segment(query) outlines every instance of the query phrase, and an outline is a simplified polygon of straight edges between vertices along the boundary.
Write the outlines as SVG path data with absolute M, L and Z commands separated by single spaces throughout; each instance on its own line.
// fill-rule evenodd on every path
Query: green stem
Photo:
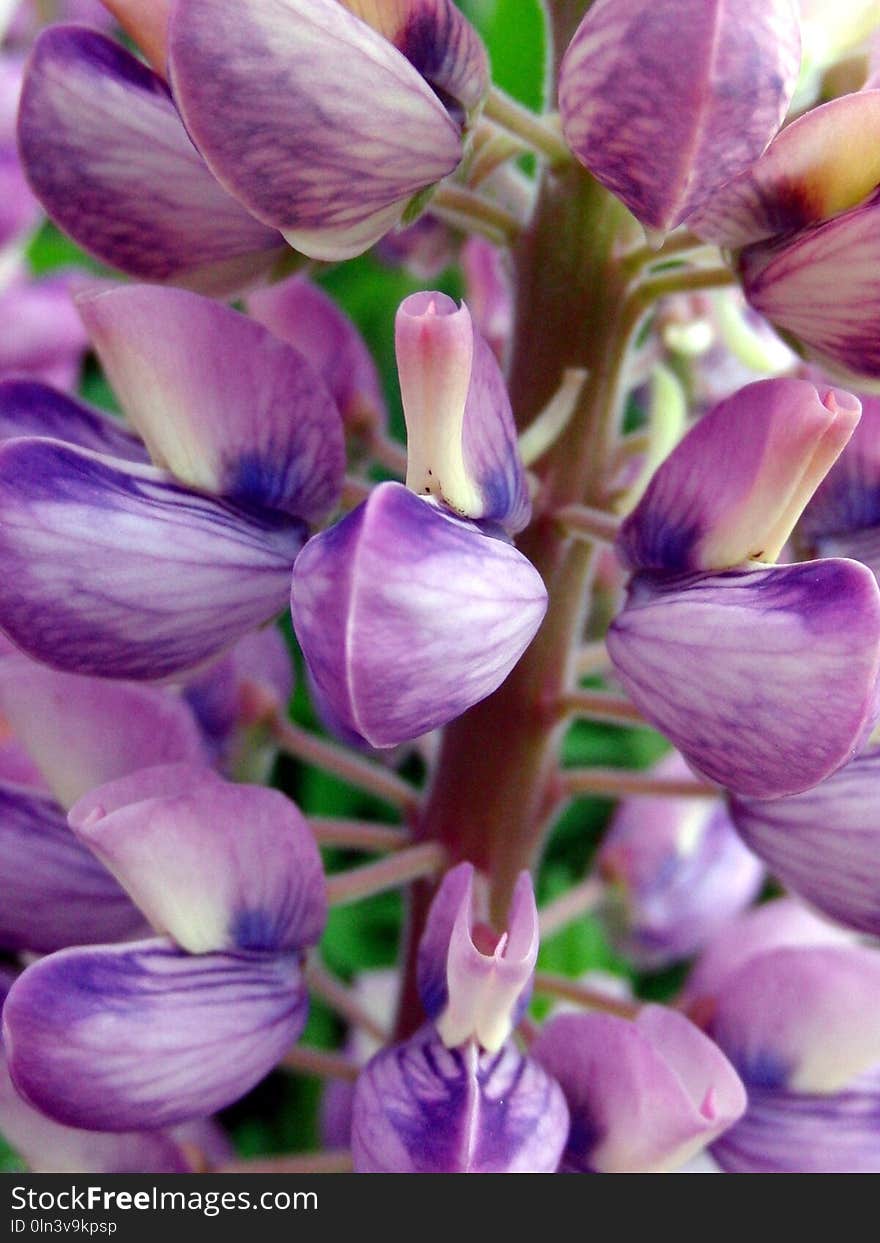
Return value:
M 540 117 L 508 95 L 498 87 L 493 85 L 486 100 L 483 115 L 523 141 L 533 150 L 545 158 L 552 167 L 562 167 L 572 162 L 573 156 L 563 138 L 556 119 Z
M 454 227 L 483 236 L 496 244 L 509 244 L 515 241 L 522 228 L 521 222 L 511 212 L 476 193 L 449 182 L 444 182 L 438 187 L 430 201 L 430 211 Z

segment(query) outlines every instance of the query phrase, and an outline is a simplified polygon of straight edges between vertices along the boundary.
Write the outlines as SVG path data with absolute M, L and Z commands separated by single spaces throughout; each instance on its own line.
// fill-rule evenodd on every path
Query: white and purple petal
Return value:
M 67 824 L 65 813 L 55 800 L 35 790 L 0 782 L 0 887 L 4 896 L 0 912 L 0 945 L 4 951 L 29 951 L 46 953 L 72 946 L 123 940 L 147 932 L 146 920 L 107 870 L 74 836 Z
M 0 626 L 16 644 L 34 658 L 63 670 L 111 678 L 158 679 L 196 667 L 233 644 L 237 638 L 280 612 L 288 596 L 291 568 L 304 536 L 303 524 L 263 510 L 246 509 L 187 490 L 161 471 L 107 458 L 51 440 L 19 439 L 0 447 L 0 566 L 17 589 L 0 597 Z
M 398 484 L 386 483 L 375 488 L 369 499 L 337 525 L 308 541 L 295 566 L 292 599 L 294 625 L 314 680 L 339 721 L 377 747 L 386 747 L 415 738 L 454 718 L 498 688 L 537 632 L 546 608 L 546 589 L 532 565 L 511 545 L 451 516 Z
M 309 520 L 322 519 L 337 502 L 346 466 L 340 413 L 320 376 L 303 355 L 239 312 L 188 291 L 150 286 L 127 286 L 81 296 L 78 307 L 119 402 L 145 441 L 154 462 L 185 483 L 238 502 L 282 510 Z
M 19 121 L 20 152 L 33 190 L 57 224 L 95 257 L 140 279 L 175 282 L 215 294 L 235 292 L 271 270 L 285 249 L 280 235 L 257 221 L 219 186 L 186 133 L 164 81 L 118 44 L 92 30 L 60 26 L 45 30 L 36 43 L 24 85 Z
M 407 432 L 407 485 L 413 492 L 430 496 L 459 516 L 498 524 L 513 534 L 528 524 L 531 506 L 524 468 L 519 456 L 515 424 L 504 381 L 494 354 L 474 327 L 467 307 L 438 292 L 423 292 L 410 295 L 399 307 L 396 318 L 396 354 Z
M 862 417 L 846 447 L 812 498 L 799 523 L 799 531 L 809 540 L 824 546 L 824 537 L 866 533 L 880 525 L 880 396 L 860 392 L 859 397 L 862 404 Z M 854 553 L 857 560 L 865 560 Z
M 245 1094 L 276 1065 L 301 1033 L 306 1018 L 307 995 L 301 979 L 298 957 L 246 953 L 190 956 L 160 939 L 123 946 L 65 950 L 42 959 L 24 972 L 10 990 L 3 1011 L 3 1038 L 12 1080 L 25 1099 L 57 1121 L 70 1126 L 111 1131 L 152 1130 L 209 1115 Z
M 618 676 L 641 712 L 678 747 L 692 767 L 737 794 L 770 799 L 806 790 L 829 777 L 858 753 L 877 720 L 880 667 L 880 592 L 871 571 L 856 561 L 826 560 L 760 570 L 732 570 L 716 575 L 667 576 L 637 575 L 632 582 L 627 603 L 610 628 L 607 645 Z
M 499 937 L 482 920 L 475 925 L 474 868 L 464 862 L 448 872 L 432 902 L 418 955 L 418 984 L 425 1008 L 446 1047 L 456 1048 L 473 1039 L 482 1048 L 496 1053 L 510 1036 L 528 1004 L 538 950 L 538 916 L 531 880 L 527 872 L 519 876 L 511 902 L 507 930 Z
M 760 158 L 750 168 L 723 187 L 687 223 L 702 238 L 733 250 L 782 234 L 788 234 L 848 210 L 872 194 L 880 181 L 880 89 L 849 93 L 804 113 L 781 131 Z
M 70 813 L 70 824 L 80 839 L 118 879 L 155 928 L 192 954 L 230 950 L 277 952 L 299 950 L 318 941 L 326 918 L 326 893 L 320 854 L 305 820 L 291 800 L 276 790 L 224 782 L 209 770 L 176 765 L 148 774 L 152 788 L 135 793 L 136 783 L 125 779 L 91 791 Z M 164 771 L 167 779 L 165 790 L 157 789 Z
M 714 192 L 756 160 L 782 122 L 798 78 L 800 43 L 797 7 L 792 0 L 671 0 L 659 6 L 652 0 L 597 0 L 584 18 L 565 55 L 560 72 L 560 107 L 566 140 L 580 161 L 625 203 L 646 228 L 663 232 L 677 225 Z
M 616 546 L 623 561 L 633 570 L 681 571 L 724 569 L 752 560 L 775 562 L 811 496 L 846 445 L 860 419 L 861 403 L 852 394 L 794 378 L 761 380 L 743 387 L 698 420 L 656 471 L 642 499 L 623 524 Z
M 721 983 L 707 1029 L 750 1086 L 809 1093 L 833 1093 L 845 1088 L 852 1079 L 880 1064 L 880 951 L 858 945 L 800 945 L 779 947 L 756 953 Z
M 560 1087 L 532 1058 L 522 1056 L 510 1042 L 497 1053 L 480 1052 L 473 1043 L 455 1051 L 446 1048 L 431 1027 L 426 1027 L 408 1042 L 384 1050 L 375 1056 L 358 1078 L 353 1106 L 352 1149 L 357 1173 L 554 1173 L 568 1133 L 568 1113 Z
M 292 246 L 313 258 L 332 260 L 348 258 L 367 249 L 399 221 L 411 199 L 453 171 L 462 157 L 461 129 L 418 71 L 385 38 L 339 4 L 320 0 L 251 0 L 245 8 L 234 0 L 177 0 L 170 26 L 170 65 L 173 90 L 185 124 L 218 180 L 261 221 L 282 232 Z
M 662 1006 L 646 1005 L 634 1022 L 607 1014 L 565 1014 L 549 1020 L 531 1049 L 534 1056 L 563 1088 L 571 1116 L 571 1129 L 563 1160 L 565 1169 L 578 1172 L 665 1172 L 684 1164 L 740 1117 L 746 1106 L 746 1094 L 740 1079 L 719 1048 L 685 1017 Z

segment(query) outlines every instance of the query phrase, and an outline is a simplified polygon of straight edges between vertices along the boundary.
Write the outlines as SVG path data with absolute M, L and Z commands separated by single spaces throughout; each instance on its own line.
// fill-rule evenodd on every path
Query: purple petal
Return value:
M 458 236 L 451 227 L 427 210 L 413 224 L 395 229 L 379 241 L 375 254 L 385 264 L 392 267 L 401 267 L 422 283 L 435 283 L 439 275 L 455 262 L 459 251 Z
M 126 939 L 146 932 L 144 918 L 110 874 L 79 842 L 69 828 L 63 811 L 54 800 L 32 789 L 0 783 L 0 883 L 4 897 L 0 912 L 0 946 L 7 951 L 32 951 L 46 953 L 71 946 Z
M 382 34 L 408 59 L 436 92 L 453 114 L 471 113 L 481 104 L 490 84 L 487 55 L 479 36 L 452 0 L 350 0 L 341 0 L 345 7 Z
M 739 266 L 744 290 L 750 304 L 816 360 L 859 374 L 880 377 L 880 289 L 875 274 L 880 261 L 880 194 L 876 194 L 865 203 L 826 222 L 777 241 L 756 244 L 741 252 Z
M 0 626 L 28 654 L 59 669 L 104 677 L 156 679 L 198 666 L 280 611 L 288 595 L 291 567 L 304 535 L 301 524 L 264 511 L 248 511 L 182 488 L 160 471 L 94 455 L 54 441 L 22 439 L 0 447 L 0 561 L 4 573 L 16 582 L 16 591 L 0 599 Z
M 462 156 L 460 131 L 432 90 L 404 56 L 380 35 L 339 5 L 320 0 L 251 0 L 245 9 L 235 0 L 178 0 L 171 22 L 170 58 L 173 86 L 186 126 L 219 181 L 260 219 L 281 231 L 293 247 L 316 259 L 344 259 L 364 251 L 397 223 L 411 198 L 453 171 Z
M 386 412 L 378 371 L 366 345 L 354 324 L 329 296 L 303 276 L 295 276 L 251 293 L 246 300 L 247 312 L 275 335 L 302 353 L 326 383 L 338 407 L 346 426 L 386 424 Z
M 786 946 L 756 954 L 722 983 L 708 1030 L 737 1068 L 748 1085 L 810 1093 L 832 1093 L 844 1088 L 854 1077 L 880 1064 L 880 951 L 854 946 Z
M 149 459 L 141 442 L 121 422 L 82 402 L 39 382 L 27 380 L 10 380 L 0 383 L 0 440 L 26 436 L 47 437 L 134 462 L 146 463 Z
M 880 793 L 880 750 L 861 755 L 810 792 L 784 799 L 768 801 L 733 799 L 730 813 L 743 838 L 781 882 L 820 910 L 845 925 L 875 935 L 880 935 L 880 817 L 877 798 Z
M 170 1133 L 160 1131 L 116 1134 L 83 1130 L 61 1125 L 30 1106 L 17 1092 L 9 1076 L 4 1059 L 0 1058 L 0 1130 L 6 1140 L 26 1162 L 33 1173 L 148 1173 L 177 1174 L 194 1172 L 181 1146 Z
M 609 886 L 608 925 L 617 949 L 644 970 L 655 970 L 692 956 L 736 914 L 750 904 L 760 890 L 765 872 L 760 862 L 741 842 L 721 801 L 634 796 L 621 802 L 599 848 L 596 862 Z M 659 774 L 682 777 L 689 771 L 680 756 L 673 753 L 654 769 Z
M 12 280 L 0 293 L 0 320 L 5 326 L 0 341 L 0 378 L 27 375 L 64 388 L 73 386 L 77 380 L 88 345 L 86 334 L 74 308 L 71 296 L 75 275 L 63 273 L 39 279 Z
M 320 377 L 303 356 L 236 311 L 193 293 L 147 286 L 128 286 L 81 297 L 77 305 L 119 401 L 146 443 L 155 464 L 168 469 L 184 483 L 240 502 L 284 510 L 311 521 L 324 517 L 339 499 L 345 467 L 342 425 L 337 408 Z
M 860 91 L 837 98 L 800 116 L 779 133 L 758 161 L 714 195 L 688 222 L 688 227 L 715 244 L 733 249 L 806 227 L 853 207 L 873 192 L 880 180 L 880 90 Z
M 97 33 L 77 27 L 53 27 L 42 33 L 35 46 L 23 90 L 19 124 L 20 151 L 33 189 L 55 222 L 95 257 L 141 279 L 178 282 L 210 293 L 232 293 L 272 267 L 284 249 L 280 235 L 257 222 L 217 184 L 185 131 L 164 82 L 119 45 Z
M 714 1009 L 714 1000 L 734 975 L 752 959 L 770 950 L 779 948 L 805 946 L 845 946 L 853 943 L 852 934 L 816 916 L 798 901 L 787 898 L 779 898 L 760 905 L 729 921 L 719 932 L 701 956 L 688 978 L 683 996 L 692 1007 L 699 1007 L 706 1003 Z
M 809 539 L 815 541 L 821 537 L 842 535 L 880 526 L 880 397 L 869 394 L 858 394 L 862 404 L 862 416 L 849 442 L 810 502 L 801 519 L 799 529 Z
M 499 366 L 490 348 L 474 329 L 468 309 L 439 292 L 411 294 L 401 305 L 396 315 L 396 352 L 407 432 L 407 485 L 412 491 L 433 497 L 458 516 L 497 523 L 513 534 L 528 524 L 531 506 L 510 403 Z
M 304 818 L 288 797 L 272 789 L 226 783 L 207 770 L 176 765 L 150 774 L 151 785 L 167 774 L 167 788 L 141 791 L 126 802 L 134 787 L 130 779 L 111 783 L 91 792 L 70 812 L 70 824 L 79 837 L 124 886 L 158 932 L 167 934 L 193 955 L 224 950 L 284 951 L 301 949 L 319 940 L 326 917 L 326 895 L 320 854 Z
M 646 1005 L 635 1022 L 605 1014 L 564 1014 L 549 1021 L 532 1047 L 533 1054 L 560 1084 L 568 1102 L 572 1123 L 564 1159 L 566 1167 L 582 1172 L 663 1172 L 682 1165 L 741 1116 L 746 1106 L 746 1094 L 736 1073 L 716 1045 L 684 1017 L 665 1007 Z
M 352 1149 L 357 1173 L 554 1173 L 568 1132 L 568 1114 L 559 1086 L 534 1060 L 522 1056 L 510 1043 L 497 1053 L 480 1053 L 472 1043 L 459 1050 L 447 1050 L 429 1026 L 410 1041 L 381 1051 L 368 1065 L 357 1081 L 352 1120 Z
M 59 673 L 17 656 L 0 660 L 0 711 L 36 762 L 59 801 L 69 807 L 86 792 L 119 776 L 154 765 L 176 762 L 201 763 L 205 758 L 205 749 L 195 720 L 187 704 L 174 691 Z
M 503 681 L 534 636 L 546 608 L 546 591 L 535 569 L 513 547 L 449 516 L 396 483 L 375 487 L 371 497 L 336 526 L 311 540 L 296 562 L 292 599 L 293 623 L 315 681 L 332 708 L 335 717 L 375 746 L 387 747 L 418 736 L 450 720 L 492 692 Z
M 296 958 L 253 954 L 214 954 L 191 957 L 162 941 L 152 940 L 127 946 L 64 950 L 31 965 L 12 987 L 3 1010 L 3 1036 L 13 1083 L 29 1102 L 56 1120 L 71 1126 L 110 1131 L 151 1130 L 212 1113 L 240 1097 L 269 1072 L 300 1034 L 306 1019 L 307 999 Z
M 750 1088 L 748 1109 L 744 1117 L 712 1146 L 712 1154 L 726 1173 L 880 1173 L 880 1071 L 878 1067 L 850 1082 L 844 1090 L 830 1094 L 803 1094 L 772 1089 Z
M 679 223 L 725 183 L 754 162 L 782 122 L 797 81 L 800 53 L 798 14 L 792 0 L 742 0 L 734 6 L 724 0 L 670 0 L 659 6 L 652 0 L 597 0 L 582 22 L 565 55 L 560 72 L 560 107 L 566 139 L 580 161 L 649 228 L 667 231 Z
M 425 1009 L 446 1046 L 453 1049 L 473 1039 L 483 1048 L 496 1053 L 512 1033 L 528 1003 L 538 950 L 538 915 L 530 876 L 525 872 L 519 877 L 512 899 L 507 929 L 500 938 L 484 923 L 474 928 L 473 866 L 464 862 L 447 873 L 433 900 L 418 954 L 418 983 Z
M 729 568 L 750 560 L 775 561 L 811 496 L 846 444 L 859 420 L 861 402 L 850 394 L 795 379 L 770 379 L 747 385 L 699 419 L 657 470 L 640 502 L 623 524 L 616 548 L 629 568 L 678 571 Z M 723 461 L 723 473 L 714 467 Z
M 880 592 L 870 571 L 855 561 L 827 560 L 788 566 L 685 577 L 637 576 L 631 586 L 628 602 L 608 632 L 608 648 L 621 682 L 642 713 L 675 744 L 694 768 L 735 793 L 766 799 L 796 793 L 818 784 L 854 757 L 872 729 L 877 715 L 877 684 L 880 667 Z

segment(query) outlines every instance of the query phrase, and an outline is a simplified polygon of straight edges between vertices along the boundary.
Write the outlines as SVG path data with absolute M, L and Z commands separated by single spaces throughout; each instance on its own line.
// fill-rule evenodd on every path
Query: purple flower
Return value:
M 73 303 L 73 295 L 83 279 L 81 272 L 61 272 L 35 279 L 28 276 L 23 268 L 13 272 L 0 290 L 0 318 L 5 325 L 0 344 L 0 379 L 27 376 L 62 389 L 72 389 L 78 381 L 89 339 Z
M 411 203 L 460 164 L 468 117 L 478 109 L 489 84 L 486 54 L 479 37 L 450 0 L 407 0 L 402 4 L 377 4 L 370 0 L 288 0 L 282 6 L 270 0 L 253 0 L 244 8 L 233 0 L 176 0 L 170 27 L 169 61 L 171 81 L 186 127 L 215 175 L 257 219 L 280 231 L 293 247 L 317 259 L 342 259 L 363 252 L 402 219 Z
M 741 843 L 722 801 L 640 796 L 630 796 L 619 805 L 599 849 L 596 862 L 608 885 L 608 899 L 603 913 L 618 950 L 642 969 L 654 970 L 695 954 L 731 917 L 750 904 L 761 887 L 764 873 L 760 861 Z M 658 774 L 682 777 L 688 774 L 687 765 L 675 752 L 655 767 Z
M 563 1158 L 563 1168 L 572 1172 L 665 1172 L 684 1164 L 740 1118 L 746 1107 L 745 1091 L 736 1073 L 717 1046 L 682 1015 L 664 1007 L 649 1005 L 633 1021 L 606 1014 L 561 1015 L 548 1021 L 532 1049 L 533 1055 L 561 1085 L 571 1113 L 571 1129 Z
M 560 1087 L 533 1058 L 521 1055 L 509 1037 L 528 1000 L 538 945 L 537 916 L 530 879 L 525 872 L 519 879 L 509 913 L 507 931 L 499 937 L 486 925 L 474 923 L 474 870 L 464 863 L 447 874 L 433 902 L 419 952 L 419 988 L 429 1017 L 434 1019 L 408 1041 L 381 1051 L 369 1062 L 356 1083 L 352 1117 L 352 1148 L 357 1172 L 468 1173 L 555 1172 L 568 1130 L 568 1113 Z
M 270 1070 L 302 1032 L 308 1006 L 300 968 L 304 949 L 319 939 L 327 911 L 320 855 L 302 816 L 281 793 L 256 787 L 228 785 L 208 771 L 179 765 L 148 769 L 99 788 L 76 804 L 69 818 L 74 831 L 117 878 L 161 935 L 159 939 L 62 951 L 35 962 L 13 985 L 3 1010 L 4 1038 L 12 1081 L 26 1099 L 58 1122 L 87 1129 L 121 1131 L 160 1128 L 209 1115 L 242 1095 Z
M 260 223 L 219 185 L 189 138 L 164 80 L 118 44 L 96 32 L 79 27 L 55 26 L 41 33 L 28 65 L 19 115 L 20 154 L 31 186 L 52 219 L 88 252 L 104 262 L 142 280 L 170 281 L 212 294 L 235 293 L 271 271 L 285 251 L 280 233 Z
M 699 235 L 735 251 L 738 270 L 748 302 L 785 333 L 787 338 L 815 359 L 853 373 L 880 375 L 880 353 L 877 348 L 880 300 L 876 278 L 880 174 L 877 152 L 880 133 L 880 90 L 866 90 L 843 96 L 805 114 L 782 131 L 752 167 L 730 182 L 688 222 Z
M 338 498 L 344 467 L 343 432 L 338 410 L 322 381 L 300 354 L 242 315 L 194 294 L 152 287 L 126 287 L 92 294 L 81 303 L 82 314 L 127 414 L 144 438 L 157 467 L 142 465 L 143 447 L 111 421 L 37 386 L 0 386 L 0 426 L 32 434 L 0 447 L 0 561 L 18 585 L 0 601 L 0 626 L 24 651 L 58 668 L 108 677 L 160 678 L 196 667 L 278 613 L 288 600 L 291 568 L 310 522 L 325 515 Z M 57 439 L 30 438 L 43 419 Z
M 876 1123 L 880 1072 L 880 952 L 848 942 L 845 935 L 797 909 L 795 902 L 775 901 L 730 923 L 699 964 L 687 990 L 695 1012 L 704 1015 L 708 1032 L 736 1066 L 748 1089 L 749 1103 L 742 1120 L 713 1145 L 713 1155 L 726 1170 L 745 1172 L 877 1172 L 880 1168 L 880 1147 Z
M 855 756 L 878 718 L 877 683 L 880 670 L 880 595 L 870 571 L 853 561 L 834 559 L 768 568 L 755 564 L 761 559 L 774 560 L 818 483 L 844 445 L 856 421 L 860 405 L 851 395 L 832 392 L 820 403 L 813 387 L 798 380 L 772 380 L 748 386 L 700 420 L 656 473 L 642 500 L 622 527 L 617 548 L 634 572 L 625 607 L 609 630 L 608 649 L 622 683 L 646 717 L 671 739 L 693 767 L 736 793 L 757 798 L 779 797 L 813 787 Z
M 677 225 L 722 185 L 751 164 L 760 154 L 781 123 L 796 84 L 800 53 L 798 14 L 793 0 L 747 0 L 733 8 L 720 0 L 670 0 L 659 6 L 651 0 L 597 0 L 583 19 L 565 55 L 560 72 L 560 107 L 566 139 L 579 160 L 651 230 L 666 231 Z

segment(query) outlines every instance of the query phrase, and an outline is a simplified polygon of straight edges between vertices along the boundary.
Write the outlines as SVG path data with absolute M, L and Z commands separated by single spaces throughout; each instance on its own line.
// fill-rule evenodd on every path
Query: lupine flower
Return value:
M 4 900 L 0 917 L 0 947 L 6 950 L 43 952 L 141 935 L 147 926 L 143 917 L 113 877 L 69 829 L 65 811 L 91 788 L 160 763 L 202 763 L 207 754 L 196 722 L 186 703 L 174 691 L 59 673 L 34 664 L 18 654 L 0 656 L 0 715 L 32 769 L 20 763 L 0 779 L 0 870 Z
M 597 853 L 597 866 L 609 886 L 604 914 L 617 949 L 643 970 L 657 969 L 695 954 L 731 917 L 750 904 L 761 887 L 764 871 L 758 859 L 740 842 L 722 801 L 632 795 L 619 805 Z M 658 775 L 686 777 L 689 769 L 675 752 L 655 767 Z
M 235 293 L 271 271 L 286 250 L 281 236 L 252 217 L 214 178 L 187 134 L 165 81 L 125 49 L 102 34 L 79 27 L 56 26 L 44 31 L 35 44 L 24 83 L 19 118 L 19 146 L 28 181 L 51 218 L 95 258 L 142 280 L 172 282 L 211 294 Z
M 622 526 L 617 551 L 634 572 L 626 605 L 610 629 L 607 646 L 621 681 L 647 718 L 671 739 L 694 768 L 739 794 L 763 798 L 795 793 L 815 785 L 852 759 L 867 739 L 876 720 L 880 641 L 880 599 L 871 572 L 855 561 L 833 559 L 767 568 L 780 552 L 808 500 L 846 442 L 859 417 L 860 403 L 850 395 L 832 390 L 821 399 L 813 386 L 798 380 L 775 380 L 749 385 L 698 422 L 657 472 L 640 503 Z
M 688 223 L 701 236 L 733 250 L 746 298 L 796 345 L 818 361 L 856 374 L 880 375 L 877 326 L 880 321 L 877 281 L 877 222 L 880 217 L 880 160 L 877 155 L 880 132 L 880 90 L 864 90 L 836 99 L 803 115 L 782 131 L 759 160 L 721 190 Z
M 479 37 L 451 0 L 406 0 L 404 4 L 370 0 L 285 0 L 253 0 L 245 7 L 233 0 L 176 0 L 170 24 L 169 65 L 174 92 L 187 129 L 219 181 L 260 220 L 281 232 L 293 247 L 316 259 L 343 259 L 364 251 L 405 217 L 409 205 L 457 167 L 463 156 L 463 139 L 470 117 L 479 109 L 489 84 L 486 54 Z
M 571 1128 L 561 1164 L 568 1172 L 665 1172 L 683 1165 L 739 1119 L 746 1108 L 746 1095 L 738 1076 L 719 1048 L 685 1017 L 661 1006 L 647 1005 L 633 1021 L 606 1014 L 564 1014 L 549 1020 L 530 1052 L 563 1088 L 571 1116 Z
M 289 596 L 291 568 L 311 521 L 325 515 L 337 501 L 344 465 L 341 419 L 328 391 L 303 356 L 236 312 L 182 291 L 132 286 L 95 294 L 79 305 L 124 409 L 143 437 L 156 466 L 143 465 L 144 447 L 116 424 L 38 387 L 3 389 L 5 422 L 31 432 L 44 416 L 54 421 L 55 439 L 17 438 L 0 448 L 0 559 L 18 586 L 0 602 L 0 625 L 23 651 L 58 668 L 106 677 L 159 678 L 197 667 L 279 612 Z
M 732 8 L 721 0 L 670 0 L 659 6 L 651 0 L 597 0 L 583 19 L 565 55 L 560 73 L 559 99 L 565 137 L 578 159 L 652 231 L 664 232 L 677 225 L 726 182 L 749 166 L 759 156 L 782 122 L 797 81 L 800 53 L 798 14 L 794 0 L 748 0 Z
M 293 804 L 276 790 L 228 785 L 209 771 L 174 765 L 147 769 L 94 790 L 75 805 L 69 819 L 76 834 L 114 874 L 159 934 L 158 938 L 123 944 L 68 949 L 44 958 L 25 970 L 12 987 L 3 1010 L 3 1032 L 11 1079 L 24 1098 L 60 1123 L 97 1130 L 125 1131 L 160 1128 L 209 1115 L 245 1093 L 275 1065 L 304 1029 L 308 1003 L 300 967 L 304 950 L 319 939 L 327 910 L 320 856 L 305 822 Z
M 529 876 L 521 876 L 511 906 L 508 931 L 498 938 L 487 926 L 473 923 L 474 872 L 464 863 L 448 873 L 435 898 L 419 952 L 419 987 L 430 1022 L 409 1041 L 382 1051 L 373 1058 L 358 1079 L 353 1107 L 352 1146 L 357 1172 L 450 1172 L 473 1173 L 554 1172 L 568 1132 L 568 1114 L 558 1085 L 532 1058 L 521 1055 L 509 1037 L 527 1002 L 538 948 L 537 915 Z
M 873 1172 L 880 1170 L 880 1148 L 876 1123 L 880 1077 L 880 951 L 849 943 L 844 934 L 797 909 L 795 903 L 781 899 L 730 923 L 698 964 L 687 994 L 707 1029 L 740 1072 L 748 1091 L 748 1107 L 741 1121 L 712 1146 L 713 1154 L 725 1170 L 736 1172 Z
M 398 363 L 409 436 L 407 486 L 384 483 L 340 523 L 312 539 L 297 559 L 291 596 L 294 625 L 320 698 L 336 726 L 382 748 L 410 740 L 454 718 L 498 687 L 536 633 L 546 607 L 546 591 L 535 569 L 504 537 L 528 521 L 529 499 L 506 391 L 493 354 L 472 327 L 467 311 L 436 292 L 407 298 L 398 312 Z

